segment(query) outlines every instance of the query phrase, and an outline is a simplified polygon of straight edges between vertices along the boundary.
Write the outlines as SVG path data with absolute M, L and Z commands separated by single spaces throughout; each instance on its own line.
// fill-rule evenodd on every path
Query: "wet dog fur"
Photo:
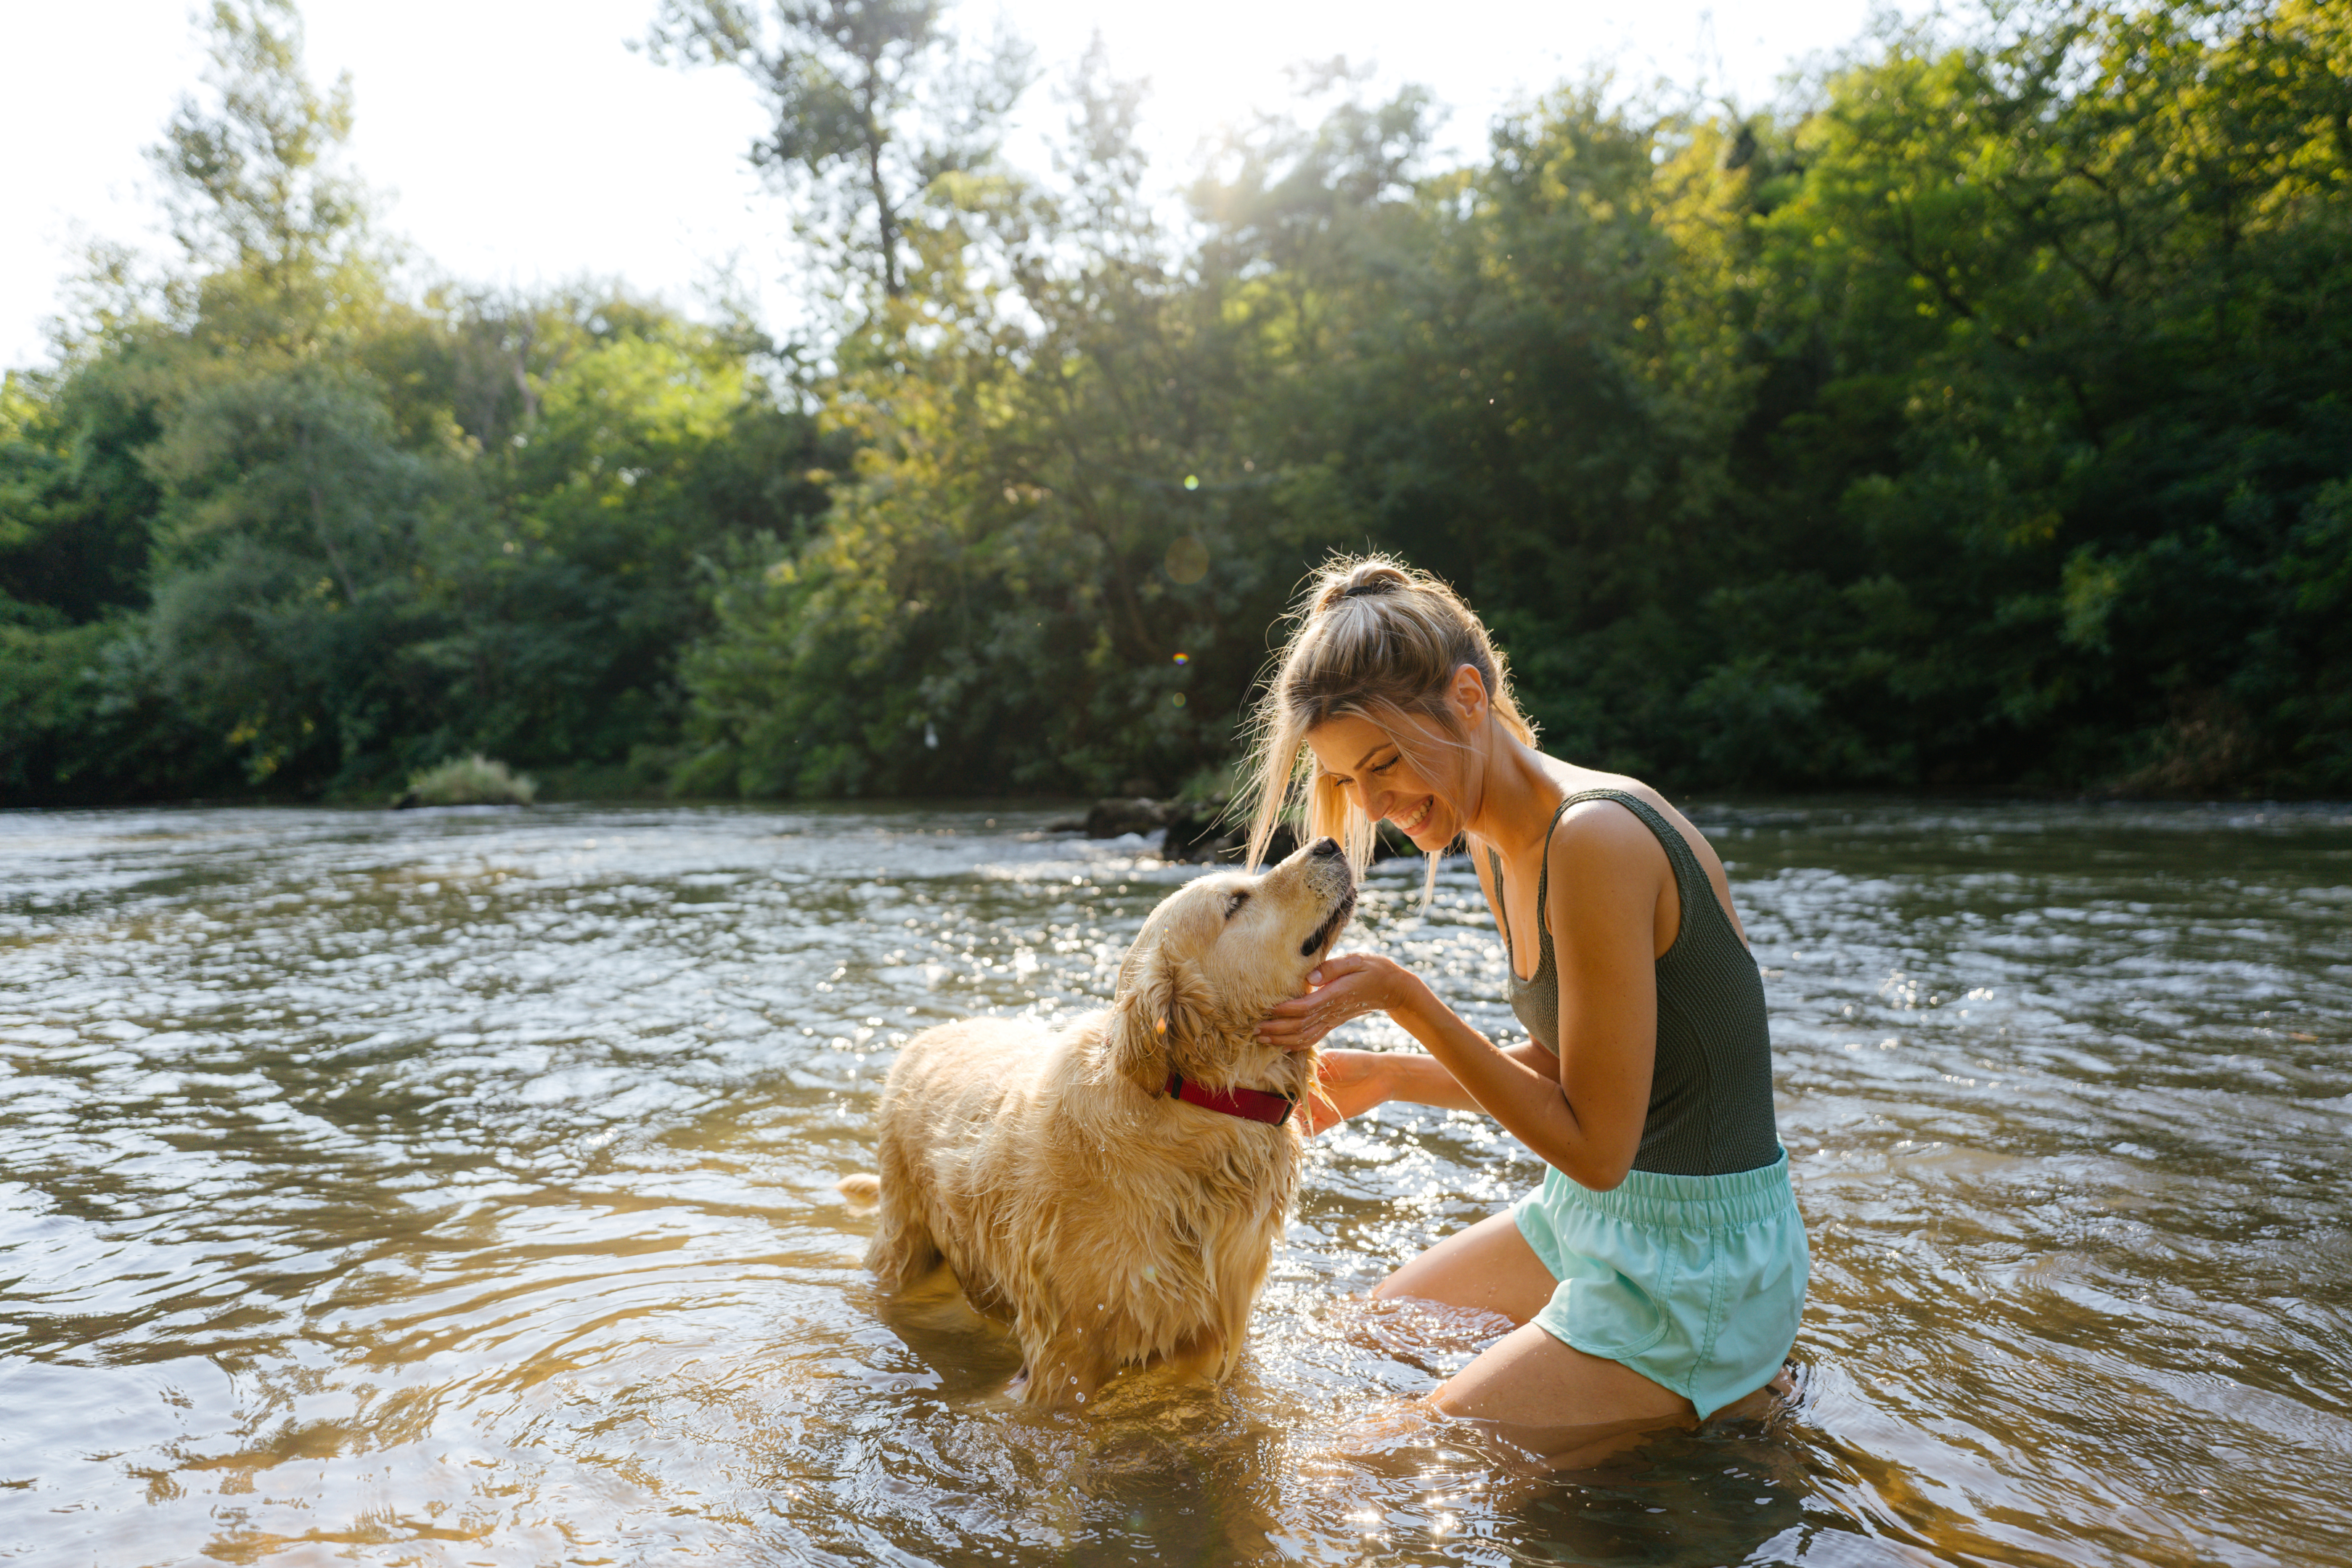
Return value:
M 1082 1406 L 1121 1368 L 1171 1363 L 1221 1380 L 1238 1362 L 1247 1320 L 1296 1195 L 1302 1157 L 1303 1115 L 1277 1127 L 1180 1101 L 1165 1092 L 1171 1069 L 1210 1089 L 1249 1088 L 1302 1098 L 1315 1083 L 1315 1057 L 1258 1044 L 1253 1027 L 1273 1003 L 1297 994 L 1353 911 L 1355 883 L 1339 847 L 1327 838 L 1257 876 L 1221 872 L 1188 883 L 1151 913 L 1121 964 L 1112 1005 L 1052 1030 L 1029 1019 L 984 1018 L 941 1026 L 909 1040 L 891 1070 L 879 1105 L 878 1177 L 849 1177 L 841 1190 L 881 1205 L 866 1263 L 887 1290 L 905 1289 L 944 1261 L 974 1308 L 1010 1321 L 1024 1362 L 1010 1393 L 1049 1408 Z

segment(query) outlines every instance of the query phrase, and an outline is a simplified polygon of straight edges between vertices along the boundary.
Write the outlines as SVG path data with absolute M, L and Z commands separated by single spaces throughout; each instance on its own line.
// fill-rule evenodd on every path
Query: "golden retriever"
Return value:
M 1024 1362 L 1009 1392 L 1048 1408 L 1082 1405 L 1119 1369 L 1169 1362 L 1223 1378 L 1239 1360 L 1245 1324 L 1298 1185 L 1304 1120 L 1286 1113 L 1315 1082 L 1315 1058 L 1256 1043 L 1253 1026 L 1273 1003 L 1300 994 L 1305 974 L 1326 955 L 1355 908 L 1355 881 L 1337 843 L 1326 837 L 1257 877 L 1234 871 L 1201 877 L 1168 898 L 1150 915 L 1121 963 L 1112 1005 L 1052 1031 L 1028 1019 L 978 1019 L 934 1027 L 909 1040 L 888 1075 L 879 1108 L 878 1176 L 849 1177 L 840 1190 L 881 1205 L 866 1262 L 888 1290 L 907 1288 L 944 1260 L 973 1307 L 1011 1322 Z

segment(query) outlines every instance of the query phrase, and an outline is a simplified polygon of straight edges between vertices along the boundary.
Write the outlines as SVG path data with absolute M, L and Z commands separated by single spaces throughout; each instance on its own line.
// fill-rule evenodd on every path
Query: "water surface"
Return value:
M 869 1163 L 872 1100 L 899 1041 L 929 1023 L 984 1011 L 1066 1015 L 1099 1001 L 1142 915 L 1186 875 L 1134 841 L 1047 835 L 1045 814 L 977 809 L 200 810 L 0 814 L 0 1559 L 47 1563 L 1347 1563 L 2244 1564 L 2352 1563 L 2352 811 L 1801 804 L 1694 812 L 1727 862 L 1773 1005 L 1780 1115 L 1816 1257 L 1795 1401 L 1768 1420 L 1658 1439 L 1595 1473 L 1531 1481 L 1443 1430 L 1335 1459 L 1335 1435 L 1428 1390 L 1486 1343 L 1493 1324 L 1364 1301 L 1389 1268 L 1535 1183 L 1539 1164 L 1480 1117 L 1391 1106 L 1318 1141 L 1239 1376 L 1222 1389 L 1130 1377 L 1084 1418 L 1016 1409 L 999 1392 L 1018 1356 L 950 1300 L 881 1301 L 857 1267 L 866 1225 L 830 1188 Z M 1351 941 L 1415 965 L 1480 1026 L 1507 1033 L 1502 951 L 1464 862 L 1421 912 L 1415 867 L 1379 868 Z

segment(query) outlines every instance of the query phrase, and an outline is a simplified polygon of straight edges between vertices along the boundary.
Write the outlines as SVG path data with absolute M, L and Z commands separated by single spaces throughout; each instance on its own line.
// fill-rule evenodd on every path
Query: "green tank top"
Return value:
M 1540 961 L 1534 976 L 1522 982 L 1517 973 L 1498 855 L 1488 848 L 1496 903 L 1507 943 L 1512 1009 L 1533 1038 L 1558 1052 L 1559 981 L 1547 912 L 1549 836 L 1567 809 L 1584 801 L 1605 798 L 1631 810 L 1660 841 L 1674 869 L 1681 910 L 1675 937 L 1656 962 L 1656 1055 L 1648 1108 L 1633 1169 L 1668 1174 L 1721 1175 L 1772 1165 L 1781 1156 L 1773 1102 L 1769 1028 L 1760 973 L 1689 844 L 1653 806 L 1625 791 L 1601 789 L 1572 794 L 1562 801 L 1547 833 L 1538 891 Z

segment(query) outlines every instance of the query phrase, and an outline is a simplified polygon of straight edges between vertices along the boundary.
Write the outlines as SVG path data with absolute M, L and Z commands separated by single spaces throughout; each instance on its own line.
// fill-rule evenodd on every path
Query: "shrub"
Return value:
M 530 777 L 513 773 L 505 764 L 476 753 L 462 759 L 453 759 L 412 774 L 404 792 L 394 801 L 395 808 L 474 805 L 532 805 L 538 785 Z

